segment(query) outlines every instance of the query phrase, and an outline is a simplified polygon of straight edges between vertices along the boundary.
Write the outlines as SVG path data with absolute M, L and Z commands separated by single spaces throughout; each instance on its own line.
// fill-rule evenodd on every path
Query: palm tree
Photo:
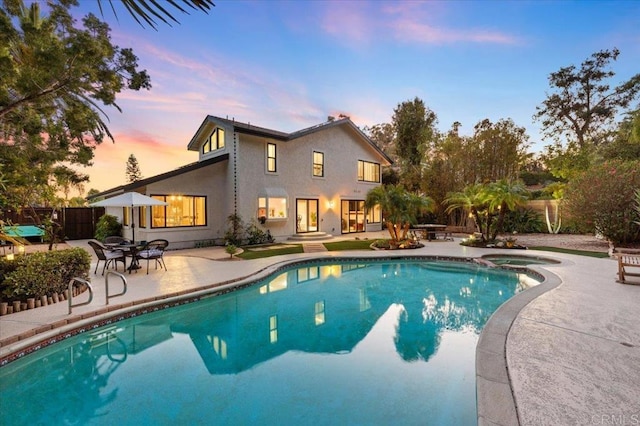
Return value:
M 449 193 L 443 202 L 447 207 L 445 211 L 447 213 L 460 209 L 464 211 L 465 215 L 471 215 L 473 218 L 479 232 L 484 235 L 483 226 L 485 214 L 487 210 L 487 205 L 485 197 L 485 185 L 477 183 L 476 184 L 470 185 L 464 188 L 463 191 L 457 192 Z
M 495 240 L 498 233 L 502 231 L 505 216 L 507 212 L 513 210 L 518 207 L 525 205 L 528 197 L 528 192 L 522 182 L 518 181 L 511 181 L 506 179 L 502 179 L 488 185 L 485 192 L 485 198 L 488 205 L 488 209 L 491 214 L 495 214 L 496 209 L 498 212 L 498 220 L 491 234 L 491 240 Z
M 416 195 L 407 191 L 402 187 L 398 185 L 383 185 L 370 190 L 367 194 L 365 201 L 365 206 L 368 210 L 376 205 L 380 205 L 387 229 L 391 237 L 392 242 L 397 242 L 405 240 L 411 224 L 415 223 L 417 214 L 426 211 L 431 211 L 433 207 L 433 200 L 429 197 Z
M 475 184 L 465 187 L 463 191 L 449 194 L 444 201 L 448 206 L 446 210 L 448 213 L 457 209 L 461 209 L 472 215 L 483 238 L 488 241 L 493 241 L 502 228 L 505 216 L 508 211 L 525 204 L 528 192 L 520 181 L 514 182 L 504 179 L 487 184 Z M 499 217 L 495 226 L 491 226 L 496 215 Z

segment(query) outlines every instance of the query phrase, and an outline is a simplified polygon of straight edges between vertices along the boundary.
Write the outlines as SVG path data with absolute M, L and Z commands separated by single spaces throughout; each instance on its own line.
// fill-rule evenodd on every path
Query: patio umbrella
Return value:
M 133 207 L 148 206 L 166 206 L 168 203 L 156 199 L 136 192 L 128 192 L 90 204 L 93 207 L 131 207 L 132 239 L 135 243 L 135 227 L 133 211 Z

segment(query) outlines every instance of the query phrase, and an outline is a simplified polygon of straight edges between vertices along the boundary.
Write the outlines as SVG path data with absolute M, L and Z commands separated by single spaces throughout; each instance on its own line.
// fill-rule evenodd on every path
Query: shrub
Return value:
M 252 245 L 272 243 L 274 242 L 274 239 L 268 230 L 265 232 L 257 225 L 255 221 L 252 221 L 247 227 L 245 231 L 247 238 L 247 245 Z
M 228 244 L 225 248 L 225 252 L 231 256 L 229 257 L 233 257 L 233 256 L 238 250 L 236 246 L 232 244 Z
M 100 241 L 104 241 L 106 237 L 111 236 L 122 236 L 122 225 L 115 216 L 106 214 L 101 216 L 97 223 L 94 238 Z
M 640 161 L 617 161 L 604 162 L 593 166 L 570 181 L 565 192 L 566 204 L 569 214 L 577 223 L 581 227 L 592 228 L 616 245 L 629 243 L 640 240 L 640 226 L 633 222 L 640 220 L 640 215 L 633 207 L 634 192 L 640 188 Z
M 91 259 L 89 253 L 80 247 L 66 250 L 41 252 L 20 256 L 14 260 L 13 270 L 7 272 L 1 285 L 3 301 L 24 300 L 32 297 L 49 296 L 55 293 L 61 293 L 68 288 L 69 282 L 74 277 L 88 279 Z
M 504 232 L 509 233 L 515 232 L 522 233 L 538 233 L 543 231 L 544 225 L 541 215 L 532 209 L 526 208 L 516 209 L 518 210 L 509 211 L 505 216 L 503 227 Z
M 232 214 L 227 217 L 227 223 L 228 227 L 225 233 L 224 239 L 226 244 L 231 244 L 237 246 L 241 245 L 244 237 L 244 229 L 243 221 L 240 215 L 236 214 Z

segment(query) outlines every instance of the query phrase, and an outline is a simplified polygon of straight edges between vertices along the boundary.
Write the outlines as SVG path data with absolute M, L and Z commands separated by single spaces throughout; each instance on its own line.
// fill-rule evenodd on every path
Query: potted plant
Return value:
M 508 236 L 510 237 L 505 238 L 505 246 L 508 248 L 513 248 L 515 245 L 517 240 L 518 239 L 513 236 Z

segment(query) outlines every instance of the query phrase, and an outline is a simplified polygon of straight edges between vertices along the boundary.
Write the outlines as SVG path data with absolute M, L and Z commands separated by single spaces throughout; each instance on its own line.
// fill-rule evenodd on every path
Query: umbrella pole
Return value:
M 134 212 L 134 208 L 132 205 L 131 210 L 131 219 L 132 237 L 132 243 L 135 243 L 135 225 Z

